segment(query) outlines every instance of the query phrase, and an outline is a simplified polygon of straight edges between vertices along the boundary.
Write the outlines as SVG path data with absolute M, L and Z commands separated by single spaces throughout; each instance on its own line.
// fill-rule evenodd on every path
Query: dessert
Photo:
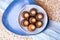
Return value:
M 29 18 L 29 12 L 25 11 L 23 13 L 23 17 L 25 18 Z
M 26 20 L 23 20 L 22 23 L 23 26 L 28 26 L 29 24 L 30 23 Z
M 39 28 L 44 24 L 40 21 L 37 21 L 36 23 L 36 27 Z
M 40 13 L 36 15 L 36 19 L 39 20 L 43 19 L 43 17 L 44 17 L 42 13 Z
M 32 16 L 29 20 L 30 23 L 35 23 L 36 21 L 37 20 L 33 17 Z
M 34 31 L 36 29 L 35 26 L 36 25 L 30 24 L 28 27 L 29 32 L 30 31 Z
M 30 15 L 33 16 L 35 16 L 37 12 L 38 11 L 34 8 L 33 7 L 30 11 Z
M 43 13 L 37 12 L 37 9 L 33 8 L 29 11 L 31 12 L 23 11 L 22 16 L 23 14 L 23 21 L 21 22 L 23 27 L 27 26 L 28 30 L 32 32 L 36 30 L 35 29 L 42 27 L 43 23 L 42 21 L 41 21 L 44 17 Z

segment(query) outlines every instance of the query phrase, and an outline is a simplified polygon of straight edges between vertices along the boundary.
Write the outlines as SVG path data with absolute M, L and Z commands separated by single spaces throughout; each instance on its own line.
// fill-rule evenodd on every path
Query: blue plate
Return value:
M 35 0 L 22 0 L 24 1 L 21 0 L 17 1 L 19 0 L 14 0 L 8 7 L 5 11 L 2 18 L 2 21 L 5 27 L 12 32 L 16 34 L 23 35 L 31 35 L 27 33 L 25 33 L 24 30 L 23 32 L 21 28 L 20 30 L 20 26 L 18 22 L 18 17 L 21 10 L 25 8 L 23 7 L 28 4 L 33 4 L 38 5 L 33 1 Z M 47 25 L 47 24 L 46 23 L 46 25 Z

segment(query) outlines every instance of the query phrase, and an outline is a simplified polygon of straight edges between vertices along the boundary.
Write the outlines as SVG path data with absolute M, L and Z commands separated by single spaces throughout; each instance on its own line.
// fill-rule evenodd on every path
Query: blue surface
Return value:
M 3 15 L 2 21 L 5 27 L 12 32 L 17 34 L 24 35 L 24 34 L 27 35 L 24 31 L 23 33 L 22 30 L 18 31 L 12 28 L 9 24 L 7 20 L 7 17 L 9 13 L 15 5 L 23 1 L 13 1 L 10 5 L 9 7 L 8 5 L 8 7 L 5 11 Z M 21 7 L 25 6 L 23 5 L 25 4 L 21 4 Z
M 10 11 L 11 11 L 13 7 L 19 3 L 25 3 L 25 0 L 21 1 L 23 0 L 16 1 L 18 0 L 16 0 L 12 2 L 5 11 L 3 15 L 2 21 L 5 27 L 12 32 L 16 34 L 23 35 L 30 35 L 26 33 L 21 30 L 19 30 L 19 31 L 14 29 L 10 26 L 8 22 L 7 17 L 8 16 Z M 33 4 L 38 5 L 32 0 L 26 0 L 29 1 L 30 4 Z M 21 4 L 20 8 L 21 7 L 22 9 L 25 5 L 26 4 Z M 46 26 L 45 30 L 47 28 Z

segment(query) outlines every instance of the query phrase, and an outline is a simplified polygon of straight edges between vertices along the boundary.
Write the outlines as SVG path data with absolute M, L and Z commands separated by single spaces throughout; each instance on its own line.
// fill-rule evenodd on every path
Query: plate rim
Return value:
M 2 16 L 2 22 L 6 29 L 7 29 L 13 33 L 18 34 L 18 35 L 23 35 L 24 36 L 24 34 L 20 34 L 15 32 L 15 31 L 12 31 L 12 30 L 15 30 L 13 29 L 11 30 L 11 28 L 9 28 L 9 25 L 6 24 L 6 22 L 4 20 L 7 20 L 5 19 L 7 17 L 6 15 L 8 15 L 9 14 L 9 12 L 12 9 L 12 7 L 14 7 L 15 4 L 20 1 L 14 1 L 9 5 L 3 14 L 3 16 Z M 46 26 L 45 29 L 44 29 L 41 32 L 43 32 L 46 29 L 49 22 L 49 17 L 47 21 L 48 21 Z M 30 34 L 26 34 L 26 35 L 30 35 Z M 35 34 L 31 34 L 31 35 L 35 35 Z M 39 34 L 39 33 L 36 33 Z M 7 13 L 8 12 L 8 14 Z M 49 16 L 47 15 L 47 16 Z M 5 16 L 6 16 L 6 17 Z

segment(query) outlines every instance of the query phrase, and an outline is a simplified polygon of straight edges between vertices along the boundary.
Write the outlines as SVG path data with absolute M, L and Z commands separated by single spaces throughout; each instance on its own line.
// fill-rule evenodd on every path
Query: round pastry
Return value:
M 30 15 L 32 16 L 36 15 L 37 11 L 35 8 L 32 8 L 30 11 Z
M 36 21 L 37 20 L 33 17 L 32 16 L 29 20 L 30 23 L 35 23 Z
M 28 26 L 28 30 L 30 31 L 34 31 L 36 29 L 35 25 L 31 24 Z
M 25 18 L 29 18 L 29 12 L 25 11 L 23 13 L 23 17 Z
M 29 24 L 28 20 L 23 20 L 22 23 L 23 26 L 28 26 Z
M 44 24 L 40 21 L 37 21 L 36 23 L 36 27 L 39 28 Z
M 44 17 L 42 13 L 40 13 L 36 15 L 36 19 L 39 20 L 43 19 L 43 17 Z

